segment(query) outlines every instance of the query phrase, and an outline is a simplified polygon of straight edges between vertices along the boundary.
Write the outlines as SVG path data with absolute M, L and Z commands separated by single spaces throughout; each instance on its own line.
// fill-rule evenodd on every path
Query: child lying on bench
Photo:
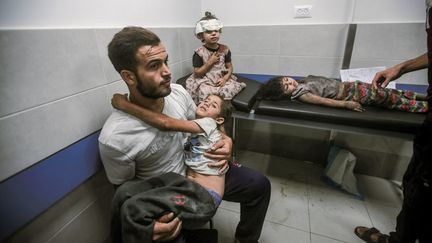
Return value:
M 392 109 L 420 113 L 426 113 L 429 109 L 425 95 L 410 91 L 406 91 L 384 88 L 374 89 L 371 84 L 365 83 L 360 81 L 350 82 L 341 82 L 337 80 L 319 76 L 308 75 L 308 77 L 297 81 L 290 77 L 284 76 L 274 77 L 261 87 L 257 94 L 257 99 L 265 99 L 278 100 L 285 99 L 298 100 L 302 102 L 307 103 L 339 108 L 343 108 L 361 112 L 365 110 L 362 106 L 377 106 Z

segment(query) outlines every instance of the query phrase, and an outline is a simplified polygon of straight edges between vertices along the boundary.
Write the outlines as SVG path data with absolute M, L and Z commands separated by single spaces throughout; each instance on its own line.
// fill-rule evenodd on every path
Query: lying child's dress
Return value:
M 208 95 L 213 94 L 221 95 L 225 100 L 230 100 L 246 86 L 246 83 L 237 82 L 237 76 L 231 75 L 230 79 L 222 86 L 217 86 L 218 79 L 222 78 L 227 72 L 225 64 L 225 57 L 230 49 L 226 46 L 219 43 L 219 49 L 217 50 L 220 55 L 219 61 L 215 64 L 213 66 L 203 77 L 199 78 L 192 74 L 186 81 L 186 88 L 189 93 L 196 104 L 205 99 Z M 213 52 L 205 47 L 201 46 L 194 52 L 197 54 L 203 59 L 203 63 L 206 63 Z
M 296 89 L 292 94 L 290 99 L 296 99 L 302 95 L 309 92 L 315 95 L 331 99 L 349 101 L 356 101 L 363 105 L 372 106 L 378 106 L 390 109 L 401 110 L 411 112 L 418 112 L 422 113 L 428 111 L 428 105 L 427 101 L 416 100 L 417 93 L 411 91 L 407 91 L 384 88 L 372 89 L 372 85 L 368 83 L 364 83 L 360 81 L 350 82 L 341 82 L 337 80 L 324 77 L 310 75 L 303 80 L 298 81 L 298 85 Z

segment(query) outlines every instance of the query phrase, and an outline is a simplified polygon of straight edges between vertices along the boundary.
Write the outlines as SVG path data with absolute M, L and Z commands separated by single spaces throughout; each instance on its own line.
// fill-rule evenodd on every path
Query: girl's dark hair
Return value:
M 155 46 L 161 42 L 158 36 L 149 30 L 139 27 L 131 26 L 123 28 L 120 32 L 116 33 L 111 41 L 108 46 L 108 55 L 114 67 L 119 73 L 123 70 L 127 70 L 131 71 L 136 72 L 137 62 L 136 58 L 136 54 L 139 48 L 146 45 Z
M 219 98 L 222 102 L 221 103 L 220 112 L 218 116 L 223 117 L 224 119 L 224 123 L 225 123 L 231 118 L 234 108 L 230 100 L 226 100 L 222 94 L 211 94 L 208 96 L 215 96 Z
M 284 93 L 282 85 L 282 80 L 285 76 L 278 76 L 268 80 L 265 84 L 261 86 L 257 93 L 256 99 L 261 100 L 265 99 L 272 100 L 290 99 L 291 95 L 288 95 Z
M 204 15 L 206 15 L 200 19 L 200 21 L 203 20 L 218 19 L 215 15 L 211 14 L 211 12 L 207 11 L 206 11 Z

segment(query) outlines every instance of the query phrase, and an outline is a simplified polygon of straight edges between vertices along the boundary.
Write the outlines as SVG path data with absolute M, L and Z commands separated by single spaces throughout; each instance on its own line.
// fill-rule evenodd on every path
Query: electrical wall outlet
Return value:
M 311 18 L 311 10 L 312 6 L 310 5 L 305 5 L 301 6 L 296 6 L 294 7 L 295 15 L 294 13 L 294 18 Z

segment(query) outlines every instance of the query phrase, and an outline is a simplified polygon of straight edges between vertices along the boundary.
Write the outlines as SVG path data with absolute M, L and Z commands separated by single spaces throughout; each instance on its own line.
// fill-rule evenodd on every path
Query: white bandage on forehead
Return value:
M 196 35 L 200 33 L 202 33 L 206 31 L 211 31 L 218 30 L 222 29 L 223 25 L 221 21 L 217 19 L 212 19 L 208 20 L 203 20 L 199 21 L 196 25 L 196 32 L 195 30 Z

